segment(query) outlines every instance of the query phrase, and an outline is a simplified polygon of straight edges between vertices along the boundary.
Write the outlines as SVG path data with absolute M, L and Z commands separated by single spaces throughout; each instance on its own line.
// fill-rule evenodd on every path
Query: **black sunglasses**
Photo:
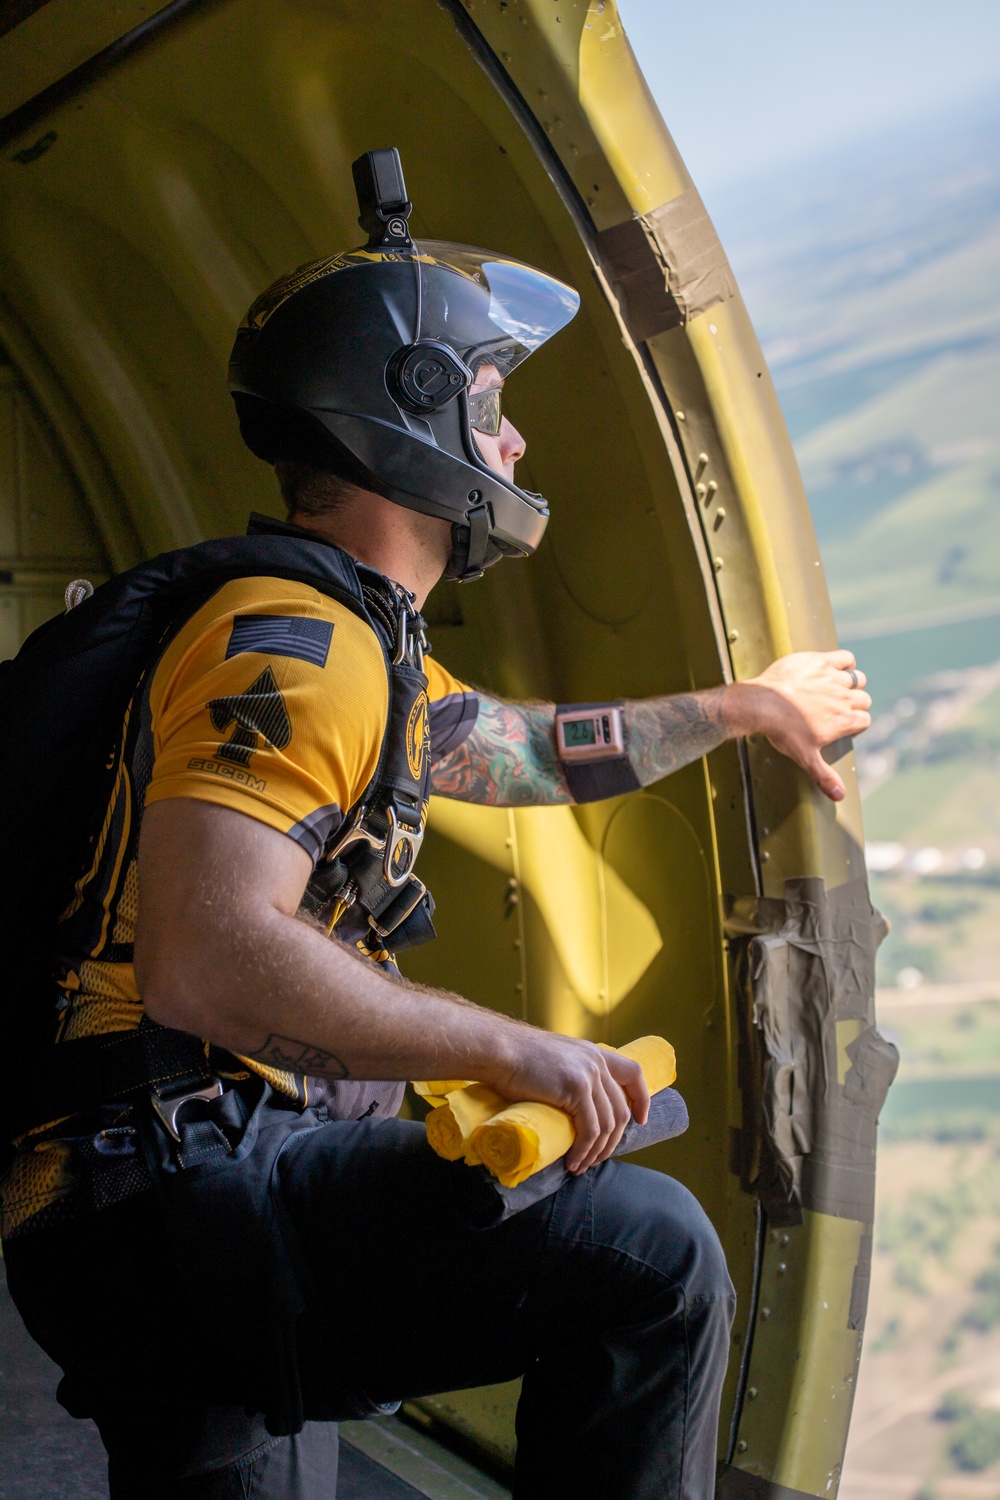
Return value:
M 500 433 L 502 420 L 501 387 L 497 386 L 467 395 L 470 423 L 474 429 L 484 434 L 496 436 Z

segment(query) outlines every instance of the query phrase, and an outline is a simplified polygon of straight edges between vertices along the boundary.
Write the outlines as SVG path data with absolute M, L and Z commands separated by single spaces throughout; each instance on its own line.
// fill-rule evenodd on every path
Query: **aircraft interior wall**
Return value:
M 1 655 L 57 608 L 71 577 L 101 578 L 156 551 L 243 529 L 248 511 L 281 512 L 273 475 L 242 448 L 224 381 L 233 330 L 251 299 L 283 270 L 360 241 L 349 163 L 364 150 L 395 143 L 401 151 L 417 236 L 493 246 L 573 283 L 584 301 L 576 322 L 511 377 L 508 410 L 529 444 L 519 481 L 550 499 L 553 521 L 536 558 L 504 562 L 474 585 L 440 584 L 427 605 L 434 651 L 455 675 L 502 694 L 568 702 L 681 691 L 751 674 L 784 648 L 834 643 L 808 512 L 755 338 L 737 295 L 695 320 L 636 341 L 600 267 L 592 235 L 634 213 L 637 139 L 658 175 L 654 204 L 691 186 L 667 135 L 640 136 L 613 70 L 627 66 L 582 31 L 613 24 L 614 6 L 522 1 L 469 0 L 468 13 L 518 87 L 500 88 L 449 7 L 421 0 L 229 0 L 198 7 L 24 125 L 0 157 L 0 645 Z M 686 1182 L 706 1206 L 722 1237 L 740 1299 L 719 1456 L 792 1491 L 824 1496 L 843 1447 L 859 1333 L 851 1329 L 810 1409 L 837 1416 L 803 1448 L 788 1447 L 798 1348 L 810 1324 L 805 1285 L 850 1284 L 864 1250 L 807 1220 L 766 1240 L 747 1171 L 761 1134 L 744 1091 L 753 1000 L 733 967 L 733 905 L 784 898 L 786 878 L 818 875 L 834 886 L 861 872 L 856 796 L 841 813 L 825 806 L 764 745 L 728 746 L 648 791 L 579 809 L 491 810 L 435 802 L 420 870 L 438 902 L 438 942 L 403 961 L 406 973 L 544 1026 L 617 1044 L 655 1030 L 675 1043 L 691 1130 L 642 1158 Z M 511 1453 L 511 1390 L 433 1397 L 422 1408 L 497 1456 Z M 784 1324 L 760 1325 L 761 1287 L 792 1263 L 803 1271 Z M 742 1428 L 753 1338 L 759 1360 L 776 1372 L 766 1421 Z M 47 25 L 73 28 L 63 0 L 49 0 Z M 578 52 L 567 51 L 554 23 L 564 15 Z

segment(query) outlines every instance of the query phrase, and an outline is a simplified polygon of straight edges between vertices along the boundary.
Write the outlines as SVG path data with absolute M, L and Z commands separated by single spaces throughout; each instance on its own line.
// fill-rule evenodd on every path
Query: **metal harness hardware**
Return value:
M 433 937 L 431 896 L 411 873 L 424 826 L 429 770 L 423 624 L 409 595 L 312 532 L 256 515 L 245 538 L 222 538 L 169 553 L 120 574 L 33 636 L 4 675 L 4 693 L 19 728 L 5 743 L 6 780 L 31 812 L 33 859 L 11 867 L 0 906 L 13 935 L 11 993 L 20 997 L 11 1014 L 10 1054 L 21 1059 L 0 1101 L 0 1169 L 5 1167 L 11 1142 L 49 1123 L 156 1092 L 156 1117 L 175 1144 L 185 1103 L 219 1099 L 201 1039 L 142 1018 L 139 1027 L 54 1043 L 53 1001 L 59 999 L 54 939 L 95 818 L 110 797 L 105 747 L 121 734 L 129 703 L 171 638 L 224 583 L 241 577 L 278 577 L 303 582 L 344 605 L 377 635 L 388 678 L 390 711 L 375 776 L 336 834 L 320 861 L 303 903 L 303 911 L 321 919 L 347 943 L 366 938 L 372 950 L 390 936 L 396 953 Z M 57 712 L 68 701 L 74 713 Z
M 221 1098 L 224 1092 L 222 1082 L 215 1077 L 210 1083 L 167 1097 L 162 1096 L 155 1086 L 150 1093 L 150 1102 L 154 1111 L 167 1131 L 178 1144 L 182 1141 L 177 1125 L 177 1116 L 183 1106 L 195 1100 L 208 1101 Z
M 423 904 L 425 917 L 419 941 L 434 934 L 430 922 L 431 899 L 425 885 L 412 873 L 424 836 L 430 772 L 424 656 L 429 649 L 422 618 L 415 609 L 413 593 L 394 583 L 395 611 L 383 591 L 363 584 L 365 604 L 395 648 L 387 656 L 390 692 L 389 713 L 379 766 L 364 796 L 318 862 L 308 893 L 308 905 L 331 933 L 353 907 L 359 920 L 363 912 L 368 933 L 381 943 L 396 933 L 398 946 L 409 946 L 400 929 L 412 918 L 416 927 Z M 364 935 L 359 923 L 353 923 L 352 936 Z M 415 744 L 415 723 L 420 731 L 420 745 Z M 414 774 L 414 756 L 420 761 Z

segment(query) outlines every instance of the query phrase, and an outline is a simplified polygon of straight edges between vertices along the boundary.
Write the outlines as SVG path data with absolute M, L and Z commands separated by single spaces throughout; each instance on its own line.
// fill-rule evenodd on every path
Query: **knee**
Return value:
M 675 1180 L 657 1172 L 627 1164 L 608 1163 L 617 1168 L 610 1183 L 595 1185 L 595 1235 L 611 1237 L 616 1247 L 637 1258 L 676 1285 L 683 1287 L 684 1296 L 735 1302 L 735 1293 L 727 1269 L 723 1248 L 711 1220 L 692 1193 Z

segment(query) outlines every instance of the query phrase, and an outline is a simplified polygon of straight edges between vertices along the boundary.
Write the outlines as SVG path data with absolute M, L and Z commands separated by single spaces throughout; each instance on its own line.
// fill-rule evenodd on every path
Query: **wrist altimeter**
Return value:
M 623 703 L 565 704 L 556 707 L 555 724 L 557 754 L 568 787 L 576 803 L 595 801 L 620 795 L 637 789 L 641 785 L 630 762 L 627 751 Z

